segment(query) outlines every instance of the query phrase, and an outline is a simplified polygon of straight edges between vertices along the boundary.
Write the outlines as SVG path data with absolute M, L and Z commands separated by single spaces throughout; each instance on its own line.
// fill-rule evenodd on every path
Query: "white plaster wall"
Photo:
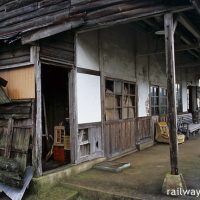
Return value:
M 99 71 L 99 63 L 98 38 L 98 31 L 89 31 L 91 32 L 86 32 L 77 34 L 76 43 L 76 53 L 77 57 L 76 62 L 77 67 L 89 69 Z
M 167 82 L 166 69 L 164 59 L 160 56 L 162 55 L 156 56 L 157 55 L 152 55 L 151 57 L 150 55 L 149 66 L 149 80 L 151 84 L 152 85 L 156 85 L 164 87 L 167 87 Z
M 79 73 L 77 75 L 77 97 L 78 117 L 78 124 L 89 123 L 96 122 L 100 122 L 101 120 L 101 104 L 100 85 L 100 77 L 98 76 L 91 75 Z
M 147 56 L 136 56 L 136 74 L 137 78 L 138 94 L 138 117 L 141 117 L 148 116 L 150 111 L 149 92 L 149 57 Z M 137 38 L 136 42 L 137 46 L 137 53 L 144 52 L 146 52 L 148 48 L 148 40 L 147 35 L 141 32 L 137 32 Z M 142 44 L 141 42 L 142 40 Z
M 182 104 L 183 112 L 187 112 L 187 84 L 185 80 L 183 80 L 182 83 Z
M 135 70 L 134 43 L 134 32 L 129 28 L 125 25 L 121 25 L 121 26 L 114 27 L 106 29 L 102 29 L 100 32 L 101 54 L 101 62 L 104 72 L 105 76 L 122 79 L 131 81 L 135 81 L 136 79 L 135 74 Z
M 137 82 L 138 86 L 138 117 L 142 117 L 149 116 L 150 114 L 150 110 L 149 93 L 149 83 L 146 81 L 142 80 L 138 80 Z

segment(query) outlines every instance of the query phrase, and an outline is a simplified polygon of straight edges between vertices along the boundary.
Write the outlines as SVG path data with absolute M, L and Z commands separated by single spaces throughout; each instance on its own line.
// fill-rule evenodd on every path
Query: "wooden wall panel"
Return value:
M 128 120 L 130 119 L 126 120 L 113 122 L 106 122 L 105 129 L 105 145 L 106 155 L 109 157 L 111 157 L 119 155 L 124 153 L 128 151 L 136 149 L 135 137 L 136 129 L 136 124 L 135 120 Z
M 151 117 L 141 117 L 137 119 L 138 123 L 137 121 L 137 125 L 138 137 L 139 141 L 147 139 L 152 137 L 151 130 Z
M 13 69 L 5 70 L 0 71 L 0 76 L 3 78 L 8 81 L 8 83 L 6 87 L 6 91 L 8 95 L 11 99 L 20 99 L 35 98 L 35 83 L 34 66 L 29 66 L 31 67 L 26 67 Z
M 28 152 L 29 147 L 31 150 L 33 143 L 30 147 L 29 145 L 30 139 L 35 134 L 34 131 L 34 120 L 35 122 L 34 113 L 34 108 L 35 102 L 36 101 L 28 99 L 30 100 L 16 101 L 11 102 L 13 103 L 8 104 L 0 105 L 0 156 L 7 156 L 19 162 L 21 170 L 24 171 L 27 165 L 31 165 L 31 158 L 30 160 L 31 155 L 32 154 Z M 9 124 L 9 122 L 12 118 L 12 124 Z M 10 136 L 8 139 L 8 135 Z
M 14 43 L 6 46 L 7 45 L 2 45 L 0 51 L 0 69 L 6 69 L 16 67 L 24 66 L 29 65 L 31 64 L 30 59 L 30 46 L 26 45 L 23 46 L 18 43 Z
M 72 32 L 66 32 L 59 34 L 49 38 L 44 39 L 40 41 L 40 59 L 42 63 L 47 64 L 48 64 L 70 68 L 72 68 L 74 65 L 74 33 Z
M 102 136 L 102 130 L 101 123 L 92 123 L 88 124 L 79 124 L 78 144 L 78 146 L 77 153 L 78 151 L 77 161 L 75 162 L 80 163 L 89 160 L 104 156 L 103 155 L 103 151 Z

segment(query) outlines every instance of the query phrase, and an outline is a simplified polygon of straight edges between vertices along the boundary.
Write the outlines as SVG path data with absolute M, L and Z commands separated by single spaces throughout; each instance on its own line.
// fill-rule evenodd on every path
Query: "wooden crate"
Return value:
M 54 146 L 64 146 L 64 142 L 65 132 L 65 127 L 63 126 L 55 126 L 54 129 Z

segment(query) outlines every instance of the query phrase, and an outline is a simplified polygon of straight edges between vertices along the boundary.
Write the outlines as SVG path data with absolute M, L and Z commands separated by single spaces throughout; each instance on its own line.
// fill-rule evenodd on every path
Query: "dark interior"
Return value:
M 42 65 L 41 71 L 42 81 L 42 101 L 43 131 L 42 143 L 43 147 L 42 150 L 43 150 L 42 154 L 43 160 L 43 170 L 46 171 L 57 167 L 66 164 L 70 163 L 70 150 L 64 150 L 64 145 L 58 145 L 60 146 L 55 145 L 54 140 L 54 130 L 55 126 L 64 126 L 65 131 L 65 135 L 70 135 L 69 130 L 69 105 L 68 74 L 68 70 L 64 68 L 54 66 L 46 65 Z M 55 158 L 55 154 L 56 154 L 58 158 Z

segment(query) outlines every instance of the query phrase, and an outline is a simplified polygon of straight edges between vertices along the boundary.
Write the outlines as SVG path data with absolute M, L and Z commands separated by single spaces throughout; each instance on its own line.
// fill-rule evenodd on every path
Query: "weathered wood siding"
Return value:
M 151 117 L 141 117 L 137 119 L 137 133 L 139 141 L 141 141 L 147 139 L 151 139 L 152 135 Z
M 0 39 L 12 37 L 19 37 L 24 34 L 22 41 L 27 42 L 35 41 L 61 32 L 83 26 L 84 27 L 99 26 L 112 24 L 128 21 L 149 17 L 153 15 L 161 14 L 167 11 L 172 11 L 176 12 L 179 10 L 188 9 L 190 3 L 183 1 L 179 2 L 177 1 L 173 4 L 167 1 L 165 2 L 159 0 L 153 1 L 146 1 L 114 0 L 97 0 L 93 1 L 83 0 L 75 1 L 77 0 L 59 0 L 55 1 L 51 0 L 23 0 L 17 1 L 15 0 L 7 1 L 0 1 L 0 12 L 1 16 L 0 23 Z
M 126 152 L 132 150 L 136 149 L 135 137 L 136 129 L 136 124 L 135 120 L 131 119 L 133 120 L 125 120 L 113 122 L 106 122 L 105 125 L 105 133 L 104 137 L 105 143 L 105 151 L 107 156 L 110 157 L 116 156 Z
M 42 40 L 41 39 L 40 46 L 40 58 L 42 63 L 49 64 L 53 64 L 58 66 L 62 66 L 72 68 L 74 64 L 74 34 L 73 32 L 69 32 L 69 33 L 64 32 L 64 33 L 56 35 L 56 36 Z
M 13 69 L 5 70 L 0 71 L 0 76 L 6 80 L 8 81 L 8 83 L 6 87 L 6 89 L 8 96 L 12 99 L 20 99 L 35 98 L 35 79 L 34 66 L 30 66 L 30 67 L 17 68 Z
M 25 45 L 23 46 L 18 45 L 20 44 L 11 44 L 13 45 L 3 46 L 0 50 L 0 69 L 10 68 L 14 67 L 18 67 L 26 65 L 31 64 L 30 61 L 30 47 Z
M 24 170 L 27 164 L 27 159 L 28 161 L 30 166 L 31 162 L 31 154 L 28 155 L 28 152 L 30 139 L 33 135 L 34 129 L 34 101 L 32 100 L 28 100 L 24 101 L 19 101 L 8 104 L 2 105 L 0 105 L 0 155 L 2 156 L 6 156 L 12 158 L 20 163 L 20 166 L 22 170 Z
M 89 124 L 85 124 L 79 125 L 78 142 L 77 159 L 77 163 L 96 158 L 103 156 L 103 149 L 102 136 L 102 132 L 101 123 L 93 123 Z

